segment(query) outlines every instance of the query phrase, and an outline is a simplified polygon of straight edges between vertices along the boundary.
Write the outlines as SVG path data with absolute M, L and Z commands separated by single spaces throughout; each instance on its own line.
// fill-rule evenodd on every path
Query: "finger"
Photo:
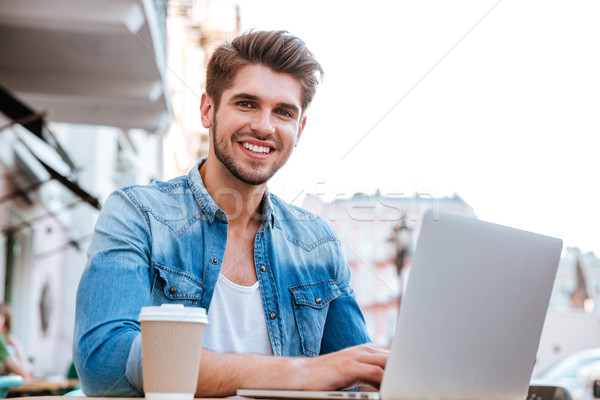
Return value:
M 376 345 L 372 343 L 369 343 L 361 345 L 354 347 L 358 350 L 359 350 L 371 353 L 385 354 L 389 354 L 389 350 L 383 348 Z
M 376 365 L 366 365 L 361 368 L 360 375 L 358 378 L 360 382 L 365 383 L 371 385 L 378 388 L 380 384 L 383 377 L 384 369 Z
M 374 365 L 384 369 L 386 365 L 388 359 L 388 355 L 386 354 L 367 354 L 358 358 L 357 361 L 364 364 Z

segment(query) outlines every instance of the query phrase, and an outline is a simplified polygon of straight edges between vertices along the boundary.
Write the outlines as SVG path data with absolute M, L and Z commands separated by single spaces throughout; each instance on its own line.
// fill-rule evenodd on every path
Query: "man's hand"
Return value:
M 313 358 L 297 358 L 264 356 L 245 354 L 219 354 L 207 351 L 203 351 L 197 388 L 196 397 L 217 397 L 234 395 L 237 389 L 274 389 L 307 390 L 335 390 L 363 384 L 379 387 L 389 352 L 372 344 L 364 344 L 345 349 L 337 352 Z
M 299 374 L 304 380 L 300 382 L 299 389 L 308 390 L 335 390 L 364 384 L 379 388 L 383 375 L 389 352 L 373 344 L 366 344 L 352 347 L 333 353 L 309 359 L 301 359 L 306 362 Z

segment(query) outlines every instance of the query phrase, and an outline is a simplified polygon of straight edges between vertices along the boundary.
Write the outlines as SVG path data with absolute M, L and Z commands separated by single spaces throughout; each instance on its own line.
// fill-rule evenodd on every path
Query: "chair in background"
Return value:
M 82 390 L 80 384 L 79 384 L 73 388 L 74 389 L 64 394 L 63 396 L 72 396 L 81 397 L 85 396 L 85 395 Z M 67 378 L 70 379 L 78 379 L 78 375 L 73 362 L 72 364 L 71 362 L 69 369 L 67 373 Z
M 5 398 L 10 388 L 13 387 L 20 386 L 23 382 L 23 377 L 16 375 L 7 375 L 3 376 L 0 376 L 0 398 Z
M 86 396 L 83 392 L 81 388 L 79 388 L 66 393 L 62 396 L 73 397 L 84 397 Z

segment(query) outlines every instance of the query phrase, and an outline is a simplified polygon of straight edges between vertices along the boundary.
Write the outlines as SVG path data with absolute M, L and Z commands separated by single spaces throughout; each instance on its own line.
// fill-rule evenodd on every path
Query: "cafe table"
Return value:
M 7 397 L 18 397 L 23 398 L 22 396 L 41 394 L 62 394 L 76 387 L 79 383 L 79 379 L 55 378 L 35 378 L 33 379 L 26 379 L 22 384 L 22 385 L 10 388 Z M 37 396 L 34 398 L 38 399 L 43 396 Z
M 78 400 L 105 400 L 111 398 L 103 397 L 88 397 L 82 396 L 84 397 L 71 396 L 67 397 L 61 396 L 36 396 L 34 397 L 20 397 L 19 400 Z M 134 398 L 113 398 L 116 400 L 144 400 L 144 397 L 136 397 Z M 202 400 L 222 400 L 225 398 L 202 398 Z

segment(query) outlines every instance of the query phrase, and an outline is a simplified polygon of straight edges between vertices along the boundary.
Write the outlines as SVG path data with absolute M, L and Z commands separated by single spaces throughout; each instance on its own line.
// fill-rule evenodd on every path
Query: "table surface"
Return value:
M 9 393 L 28 393 L 50 391 L 55 391 L 73 388 L 79 384 L 79 379 L 61 379 L 63 380 L 40 378 L 35 378 L 33 379 L 25 379 L 22 385 L 10 388 Z
M 61 396 L 37 396 L 33 397 L 19 397 L 18 400 L 77 400 L 106 400 L 106 397 L 83 397 L 71 396 L 67 397 Z M 120 400 L 144 400 L 144 397 L 136 397 L 134 398 L 114 398 Z M 224 400 L 224 398 L 202 398 L 202 400 Z

